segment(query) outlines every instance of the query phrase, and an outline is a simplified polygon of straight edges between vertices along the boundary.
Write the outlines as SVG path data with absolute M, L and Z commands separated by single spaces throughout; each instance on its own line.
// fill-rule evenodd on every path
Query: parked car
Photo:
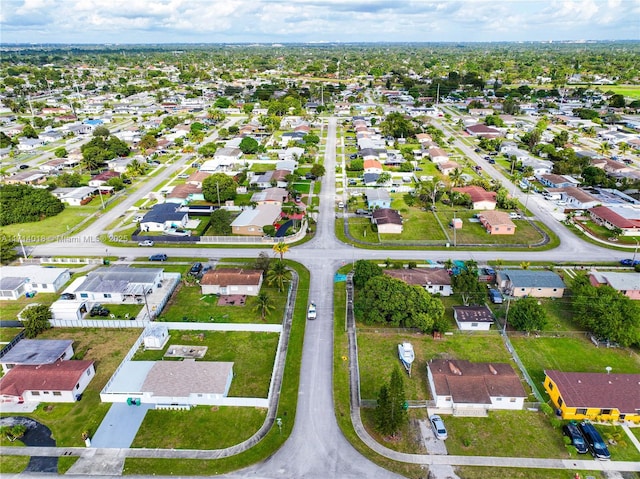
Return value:
M 489 162 L 487 163 L 494 164 L 496 163 L 495 159 L 491 158 L 490 157 L 487 161 Z
M 148 257 L 149 261 L 166 261 L 168 257 L 167 256 L 166 254 L 155 254 Z
M 355 159 L 359 156 L 356 154 L 352 154 L 348 157 L 351 159 Z
M 150 247 L 154 246 L 154 241 L 150 240 L 145 240 L 138 243 L 138 246 L 146 247 Z
M 628 258 L 620 260 L 620 264 L 624 266 L 635 266 L 639 264 L 640 264 L 640 260 L 636 259 L 633 259 Z
M 342 208 L 340 209 L 344 208 L 344 203 L 341 201 L 339 201 L 338 204 L 338 208 Z
M 509 214 L 509 218 L 512 219 L 522 219 L 522 217 L 519 213 L 515 212 L 510 212 Z
M 576 449 L 578 453 L 583 454 L 587 453 L 589 450 L 585 439 L 576 422 L 575 421 L 571 421 L 563 427 L 563 434 L 571 439 L 571 443 Z
M 503 297 L 500 291 L 496 289 L 489 289 L 489 296 L 493 304 L 502 304 L 503 302 Z
M 584 421 L 578 424 L 580 429 L 593 456 L 598 459 L 605 460 L 610 460 L 610 453 L 604 441 L 599 433 L 594 426 L 594 425 L 587 421 Z
M 19 169 L 23 170 L 24 169 L 28 169 L 29 167 L 29 165 L 25 164 L 21 164 L 20 166 L 19 164 Z
M 434 431 L 435 437 L 438 439 L 445 440 L 448 436 L 446 428 L 443 421 L 439 415 L 433 415 L 429 417 L 431 425 Z
M 76 295 L 72 293 L 62 293 L 60 297 L 61 300 L 74 300 L 76 299 Z
M 196 275 L 200 273 L 202 271 L 203 267 L 202 263 L 198 262 L 197 262 L 193 264 L 189 272 L 194 275 Z
M 354 212 L 358 215 L 368 215 L 369 213 L 369 211 L 365 209 L 358 209 Z
M 97 316 L 107 316 L 110 314 L 110 310 L 104 307 L 100 304 L 96 304 L 91 308 L 90 312 L 90 316 L 94 317 Z

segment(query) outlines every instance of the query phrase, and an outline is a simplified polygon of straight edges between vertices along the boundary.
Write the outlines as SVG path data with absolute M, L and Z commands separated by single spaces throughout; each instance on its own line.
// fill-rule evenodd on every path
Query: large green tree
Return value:
M 49 320 L 53 317 L 50 309 L 48 305 L 37 304 L 39 305 L 32 306 L 23 311 L 21 315 L 24 321 L 24 326 L 25 336 L 28 338 L 34 338 L 39 334 L 44 331 L 51 328 Z
M 403 114 L 398 112 L 388 114 L 384 121 L 381 122 L 380 127 L 384 135 L 396 138 L 407 138 L 412 137 L 415 133 L 415 128 L 411 120 Z
M 452 276 L 452 281 L 453 291 L 461 295 L 464 305 L 475 304 L 481 304 L 486 296 L 486 289 L 479 281 L 478 276 L 476 271 L 467 268 Z
M 392 372 L 389 383 L 383 384 L 380 389 L 375 414 L 377 428 L 383 435 L 392 436 L 396 435 L 406 421 L 407 417 L 405 406 L 406 400 L 403 377 L 400 369 L 396 366 Z
M 415 327 L 424 332 L 432 332 L 435 321 L 444 315 L 444 307 L 439 298 L 433 297 L 418 285 L 409 285 L 404 282 L 386 275 L 373 276 L 358 293 L 355 305 L 356 314 L 367 324 L 384 324 L 396 327 Z
M 211 232 L 215 235 L 231 235 L 232 231 L 231 225 L 232 221 L 231 216 L 228 210 L 220 208 L 212 212 L 210 220 L 210 224 Z
M 239 145 L 240 150 L 245 154 L 254 154 L 258 152 L 260 148 L 258 141 L 251 137 L 247 136 L 242 139 Z
M 383 269 L 374 262 L 365 260 L 359 260 L 355 262 L 354 269 L 353 281 L 355 288 L 362 289 L 369 279 L 375 276 L 379 276 L 383 274 Z
M 232 177 L 222 173 L 215 173 L 208 177 L 203 182 L 202 189 L 205 200 L 218 204 L 219 201 L 221 204 L 228 200 L 233 200 L 236 196 L 236 190 L 237 184 Z
M 18 252 L 17 250 L 18 242 L 8 236 L 4 234 L 0 234 L 0 264 L 9 264 L 18 257 Z
M 543 330 L 548 322 L 548 317 L 546 312 L 542 306 L 538 303 L 538 299 L 533 297 L 527 297 L 516 300 L 511 306 L 508 317 L 508 323 L 515 329 L 528 332 Z
M 47 190 L 34 188 L 26 185 L 5 185 L 0 187 L 0 225 L 5 226 L 10 224 L 39 221 L 47 217 L 54 216 L 61 212 L 64 208 L 64 204 Z

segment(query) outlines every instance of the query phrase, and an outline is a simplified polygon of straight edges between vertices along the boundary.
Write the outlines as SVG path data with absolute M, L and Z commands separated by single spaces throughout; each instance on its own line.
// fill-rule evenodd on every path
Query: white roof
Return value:
M 61 275 L 69 271 L 67 268 L 49 268 L 36 265 L 25 265 L 21 266 L 6 266 L 0 269 L 0 277 L 11 277 L 28 278 L 30 283 L 51 284 L 55 282 Z
M 259 205 L 254 209 L 246 209 L 232 222 L 231 226 L 235 227 L 250 226 L 248 225 L 263 226 L 273 224 L 280 214 L 281 210 L 281 206 L 277 204 L 265 204 L 263 205 Z

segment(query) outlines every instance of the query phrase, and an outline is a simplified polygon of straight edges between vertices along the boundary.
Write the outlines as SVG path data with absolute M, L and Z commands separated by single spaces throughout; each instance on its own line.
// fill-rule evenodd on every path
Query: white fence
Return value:
M 103 264 L 103 258 L 77 258 L 55 257 L 48 257 L 30 258 L 26 259 L 21 257 L 19 259 L 21 263 L 26 264 Z

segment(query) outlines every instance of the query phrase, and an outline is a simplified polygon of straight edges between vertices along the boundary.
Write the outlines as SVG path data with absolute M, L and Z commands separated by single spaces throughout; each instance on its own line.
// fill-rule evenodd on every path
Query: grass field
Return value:
M 604 91 L 612 91 L 617 94 L 621 94 L 625 96 L 625 97 L 629 97 L 635 99 L 640 99 L 640 85 L 605 85 L 600 88 Z
M 172 330 L 166 347 L 161 350 L 139 350 L 134 356 L 133 360 L 159 361 L 164 360 L 173 360 L 163 357 L 170 345 L 201 346 L 208 346 L 203 361 L 212 361 L 233 362 L 234 377 L 229 394 L 232 397 L 255 397 L 266 398 L 273 368 L 279 335 L 274 333 L 243 332 L 233 331 L 224 332 L 208 331 L 184 331 Z
M 616 348 L 597 348 L 587 339 L 583 337 L 568 338 L 564 337 L 542 337 L 515 335 L 510 335 L 511 342 L 530 375 L 541 391 L 543 391 L 542 384 L 544 380 L 544 369 L 579 372 L 605 372 L 605 366 L 612 366 L 615 373 L 637 373 L 640 369 L 640 356 L 631 350 Z
M 221 306 L 217 304 L 219 297 L 215 295 L 202 295 L 200 285 L 188 285 L 181 283 L 177 288 L 172 297 L 163 310 L 157 321 L 164 321 L 175 322 L 186 321 L 207 322 L 211 321 L 243 323 L 261 322 L 260 313 L 255 311 L 256 297 L 247 295 L 245 305 L 227 305 Z M 265 322 L 276 324 L 282 322 L 283 313 L 286 300 L 286 290 L 280 293 L 276 289 L 263 284 L 260 291 L 266 293 L 272 300 L 274 308 L 266 315 Z
M 58 299 L 59 294 L 51 293 L 37 293 L 33 298 L 27 298 L 23 296 L 15 300 L 4 300 L 0 301 L 0 320 L 16 320 L 18 313 L 24 309 L 27 305 L 34 304 L 41 304 L 49 306 Z

